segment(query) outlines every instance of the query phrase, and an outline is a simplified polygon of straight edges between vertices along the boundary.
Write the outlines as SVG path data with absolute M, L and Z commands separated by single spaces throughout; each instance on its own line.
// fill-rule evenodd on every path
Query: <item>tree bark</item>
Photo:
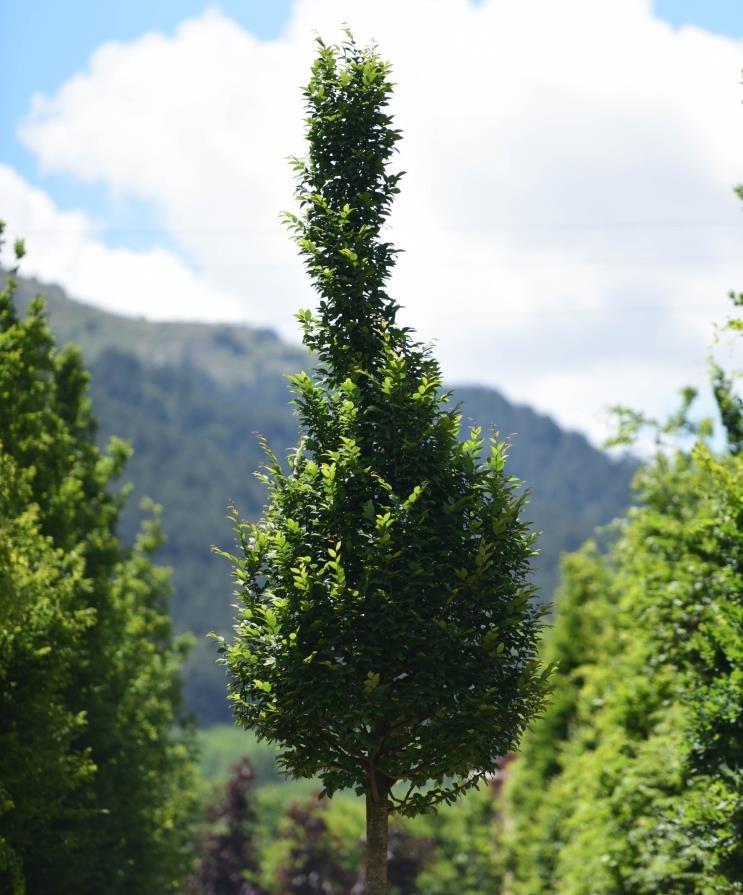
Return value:
M 387 786 L 378 787 L 378 794 L 374 794 L 371 790 L 367 790 L 366 797 L 366 826 L 367 830 L 366 851 L 366 895 L 388 895 L 387 867 L 388 851 L 388 826 L 389 804 L 387 796 Z

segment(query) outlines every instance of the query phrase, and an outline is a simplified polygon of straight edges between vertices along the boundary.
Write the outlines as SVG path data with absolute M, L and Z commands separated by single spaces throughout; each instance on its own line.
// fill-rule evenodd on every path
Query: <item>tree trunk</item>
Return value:
M 366 854 L 366 895 L 388 895 L 387 872 L 388 840 L 388 822 L 389 806 L 386 787 L 380 787 L 377 798 L 369 789 L 366 794 L 366 817 L 367 831 Z

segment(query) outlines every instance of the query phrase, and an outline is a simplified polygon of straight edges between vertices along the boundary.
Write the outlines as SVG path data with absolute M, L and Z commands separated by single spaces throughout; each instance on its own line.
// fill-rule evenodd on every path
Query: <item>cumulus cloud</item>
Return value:
M 158 247 L 146 251 L 107 247 L 102 237 L 101 227 L 83 212 L 59 210 L 45 192 L 34 187 L 6 165 L 0 164 L 0 195 L 2 199 L 2 214 L 8 221 L 6 253 L 0 260 L 8 267 L 13 261 L 9 248 L 17 238 L 24 239 L 29 254 L 22 262 L 21 272 L 46 281 L 64 285 L 75 297 L 111 311 L 163 320 L 170 319 L 212 320 L 237 319 L 243 313 L 239 300 L 194 274 L 184 262 L 171 251 Z
M 113 195 L 134 196 L 154 205 L 177 252 L 128 252 L 106 249 L 104 237 L 86 221 L 85 262 L 54 240 L 37 256 L 46 273 L 86 297 L 129 312 L 270 322 L 285 335 L 294 337 L 293 310 L 312 301 L 295 253 L 278 222 L 277 211 L 291 206 L 291 180 L 284 157 L 302 149 L 300 84 L 306 79 L 314 30 L 333 40 L 346 20 L 362 40 L 375 38 L 395 66 L 395 111 L 405 135 L 399 162 L 409 173 L 391 223 L 392 237 L 404 249 L 392 287 L 406 318 L 425 338 L 435 339 L 448 381 L 486 382 L 595 435 L 600 432 L 603 406 L 621 401 L 659 412 L 678 385 L 701 378 L 713 320 L 724 315 L 726 291 L 743 284 L 741 228 L 731 186 L 742 179 L 739 70 L 743 43 L 690 28 L 675 30 L 653 17 L 650 0 L 486 0 L 476 5 L 466 0 L 386 0 L 350 6 L 341 0 L 297 0 L 285 30 L 277 40 L 261 41 L 215 10 L 181 24 L 172 35 L 150 34 L 128 44 L 106 44 L 93 55 L 87 68 L 49 97 L 37 97 L 20 133 L 44 169 L 106 184 Z M 128 289 L 104 286 L 108 262 L 114 279 L 144 264 L 157 271 L 158 288 L 143 309 Z M 177 278 L 190 297 L 184 306 L 173 300 Z

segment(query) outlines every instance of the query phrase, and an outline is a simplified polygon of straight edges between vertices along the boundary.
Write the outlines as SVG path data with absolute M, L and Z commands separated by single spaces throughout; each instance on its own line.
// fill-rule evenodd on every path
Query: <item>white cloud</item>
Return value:
M 629 402 L 655 412 L 670 403 L 672 388 L 700 376 L 714 319 L 724 315 L 726 290 L 743 285 L 743 256 L 732 185 L 743 178 L 739 74 L 743 43 L 689 28 L 674 30 L 653 17 L 649 0 L 487 0 L 476 7 L 467 0 L 386 0 L 350 6 L 341 0 L 299 0 L 281 38 L 262 42 L 216 11 L 183 23 L 172 36 L 147 35 L 129 44 L 107 44 L 95 53 L 87 71 L 66 82 L 53 97 L 36 98 L 21 135 L 45 169 L 105 183 L 114 195 L 132 195 L 155 204 L 168 233 L 195 274 L 169 252 L 113 253 L 93 231 L 81 242 L 98 246 L 72 274 L 60 273 L 67 249 L 51 242 L 37 257 L 45 272 L 86 297 L 132 312 L 132 291 L 106 286 L 106 263 L 122 281 L 142 281 L 132 273 L 141 263 L 156 267 L 159 285 L 143 310 L 152 316 L 184 315 L 167 277 L 188 279 L 187 315 L 272 322 L 285 335 L 294 336 L 293 310 L 312 301 L 293 248 L 279 225 L 277 212 L 291 205 L 291 180 L 284 157 L 302 150 L 300 91 L 312 56 L 312 31 L 334 39 L 347 19 L 361 39 L 374 37 L 395 66 L 395 110 L 405 134 L 400 163 L 409 173 L 392 224 L 394 240 L 405 249 L 392 287 L 408 322 L 433 339 L 449 380 L 486 382 L 556 415 L 563 422 L 597 434 L 604 405 Z
M 21 273 L 64 285 L 75 297 L 112 311 L 158 319 L 192 319 L 211 320 L 238 319 L 243 311 L 237 298 L 197 277 L 174 252 L 158 247 L 145 251 L 106 247 L 99 228 L 85 213 L 59 210 L 44 192 L 35 188 L 6 165 L 0 164 L 0 195 L 2 199 L 2 215 L 8 222 L 6 253 L 3 260 L 7 266 L 12 262 L 10 247 L 16 238 L 24 238 L 28 254 L 21 264 Z

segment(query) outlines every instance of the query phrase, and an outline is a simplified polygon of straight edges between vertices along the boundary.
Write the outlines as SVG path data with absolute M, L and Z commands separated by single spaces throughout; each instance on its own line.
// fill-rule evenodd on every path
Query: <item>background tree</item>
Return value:
M 255 842 L 256 816 L 254 802 L 255 773 L 247 755 L 232 766 L 223 798 L 209 813 L 208 821 L 217 828 L 205 839 L 198 869 L 189 882 L 189 890 L 197 895 L 261 895 L 261 890 L 256 880 L 258 869 L 258 859 Z
M 282 746 L 282 766 L 298 777 L 320 775 L 328 795 L 346 786 L 365 796 L 367 815 L 367 890 L 374 895 L 386 892 L 388 810 L 412 814 L 455 799 L 497 766 L 497 758 L 515 748 L 526 723 L 542 705 L 546 676 L 535 657 L 540 611 L 535 607 L 528 573 L 534 539 L 520 515 L 525 501 L 505 469 L 506 447 L 493 439 L 486 446 L 478 429 L 459 441 L 460 415 L 445 402 L 438 363 L 397 321 L 398 306 L 384 291 L 397 252 L 381 235 L 401 175 L 386 170 L 400 135 L 386 109 L 390 95 L 389 66 L 371 49 L 361 49 L 350 39 L 339 48 L 321 44 L 306 92 L 308 158 L 295 161 L 301 215 L 287 215 L 320 300 L 317 314 L 300 311 L 305 344 L 318 358 L 315 373 L 291 377 L 302 437 L 289 459 L 289 473 L 269 451 L 267 508 L 258 525 L 235 519 L 241 550 L 234 558 L 241 607 L 234 642 L 222 645 L 231 676 L 231 696 L 238 722 Z
M 66 698 L 85 631 L 92 621 L 90 613 L 74 609 L 85 586 L 79 557 L 66 557 L 39 531 L 38 512 L 29 502 L 28 477 L 0 449 L 0 891 L 20 895 L 25 891 L 24 859 L 40 840 L 45 843 L 45 856 L 50 864 L 63 864 L 68 837 L 54 834 L 66 805 L 89 780 L 95 767 L 86 751 L 75 744 L 85 720 L 71 709 Z
M 559 689 L 563 693 L 526 741 L 523 758 L 517 761 L 511 796 L 509 891 L 517 895 L 559 892 L 574 895 L 703 895 L 743 893 L 743 562 L 743 460 L 740 452 L 742 405 L 731 378 L 713 366 L 712 382 L 727 440 L 727 448 L 716 452 L 710 445 L 711 421 L 694 425 L 687 414 L 695 393 L 686 389 L 681 412 L 659 428 L 661 437 L 680 435 L 677 446 L 666 445 L 637 477 L 637 505 L 622 522 L 615 542 L 601 553 L 592 548 L 569 561 L 549 653 L 566 660 Z M 623 438 L 648 422 L 639 414 L 622 412 Z
M 281 834 L 288 847 L 284 860 L 278 870 L 279 885 L 277 890 L 280 895 L 347 895 L 353 883 L 354 873 L 343 859 L 345 851 L 341 842 L 332 833 L 326 821 L 324 803 L 314 798 L 303 804 L 293 804 L 287 811 L 286 822 Z
M 556 618 L 554 626 L 545 638 L 543 653 L 545 660 L 555 665 L 552 697 L 542 716 L 524 738 L 520 755 L 514 765 L 515 775 L 507 788 L 508 800 L 506 810 L 509 816 L 508 859 L 511 872 L 516 871 L 527 892 L 531 884 L 541 891 L 542 881 L 552 879 L 563 841 L 561 827 L 571 808 L 551 786 L 568 759 L 563 748 L 576 727 L 580 696 L 588 667 L 600 659 L 601 642 L 606 628 L 610 630 L 613 621 L 615 596 L 607 563 L 594 540 L 589 542 L 579 551 L 563 559 L 562 581 L 556 596 Z
M 45 321 L 43 300 L 34 300 L 24 318 L 19 317 L 13 303 L 15 282 L 12 276 L 0 293 L 0 525 L 2 531 L 0 593 L 0 875 L 27 893 L 159 893 L 174 889 L 187 867 L 191 778 L 189 735 L 177 722 L 183 644 L 174 642 L 167 613 L 168 575 L 149 560 L 161 540 L 155 519 L 148 521 L 132 549 L 124 549 L 116 537 L 116 523 L 126 494 L 110 491 L 111 480 L 120 472 L 128 452 L 124 443 L 114 440 L 107 452 L 98 451 L 87 392 L 87 375 L 74 348 L 57 352 Z

